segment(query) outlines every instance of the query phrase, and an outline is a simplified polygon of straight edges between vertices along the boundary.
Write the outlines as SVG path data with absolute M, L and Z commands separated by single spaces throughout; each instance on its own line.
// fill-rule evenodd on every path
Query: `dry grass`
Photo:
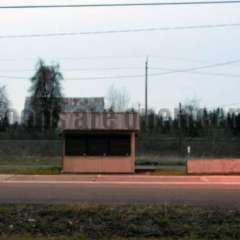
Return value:
M 112 239 L 119 240 L 134 239 L 175 240 L 177 239 L 188 240 L 213 239 L 226 240 L 240 239 L 240 232 L 239 228 L 240 220 L 240 209 L 232 209 L 179 206 L 155 205 L 113 205 L 109 206 L 91 205 L 2 205 L 0 208 L 0 239 L 5 240 L 33 240 L 31 239 L 40 240 L 46 239 L 50 240 L 101 239 Z

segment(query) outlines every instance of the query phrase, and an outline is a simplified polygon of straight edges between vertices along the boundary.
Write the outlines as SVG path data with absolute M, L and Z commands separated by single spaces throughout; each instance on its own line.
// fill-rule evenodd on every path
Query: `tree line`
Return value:
M 41 131 L 56 130 L 58 125 L 59 117 L 63 107 L 63 98 L 62 83 L 63 77 L 58 64 L 49 65 L 45 64 L 43 60 L 39 60 L 37 64 L 35 73 L 31 79 L 31 86 L 29 90 L 29 98 L 28 108 L 24 114 L 27 117 L 22 124 L 14 123 L 10 124 L 8 115 L 9 109 L 9 101 L 5 86 L 0 87 L 0 131 L 2 132 L 11 129 L 21 128 L 25 130 L 32 130 Z M 240 133 L 240 111 L 226 111 L 222 108 L 209 109 L 205 108 L 201 109 L 196 101 L 191 101 L 181 106 L 175 110 L 175 114 L 171 115 L 167 110 L 156 113 L 154 110 L 150 110 L 147 116 L 140 112 L 140 122 L 141 130 L 174 136 L 201 137 L 217 135 L 226 136 L 238 136 Z M 130 97 L 126 89 L 118 89 L 112 85 L 109 89 L 106 99 L 108 111 L 139 111 L 133 108 L 129 108 Z
M 215 137 L 234 136 L 240 136 L 240 111 L 232 109 L 233 110 L 226 111 L 222 108 L 210 109 L 205 108 L 201 109 L 190 105 L 186 105 L 181 108 L 175 110 L 175 116 L 167 115 L 167 116 L 162 113 L 157 113 L 151 109 L 148 113 L 148 120 L 146 125 L 146 117 L 144 113 L 140 113 L 140 120 L 141 130 L 144 131 L 155 132 L 163 134 L 175 136 L 196 137 Z

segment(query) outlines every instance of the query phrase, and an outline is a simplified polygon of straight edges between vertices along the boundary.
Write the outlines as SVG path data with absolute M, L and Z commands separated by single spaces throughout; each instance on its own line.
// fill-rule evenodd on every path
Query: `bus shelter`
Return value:
M 60 117 L 60 126 L 62 130 L 62 171 L 66 173 L 135 173 L 136 144 L 136 135 L 139 128 L 139 118 L 138 114 L 134 112 L 128 113 L 113 113 L 105 112 L 99 113 L 87 112 L 85 113 L 62 113 Z

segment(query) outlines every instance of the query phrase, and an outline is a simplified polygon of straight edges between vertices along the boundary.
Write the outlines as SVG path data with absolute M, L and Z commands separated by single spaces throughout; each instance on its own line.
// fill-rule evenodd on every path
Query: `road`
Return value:
M 66 176 L 0 176 L 0 203 L 76 203 L 125 204 L 135 203 L 160 204 L 175 204 L 223 206 L 240 206 L 240 177 L 157 177 L 125 176 Z

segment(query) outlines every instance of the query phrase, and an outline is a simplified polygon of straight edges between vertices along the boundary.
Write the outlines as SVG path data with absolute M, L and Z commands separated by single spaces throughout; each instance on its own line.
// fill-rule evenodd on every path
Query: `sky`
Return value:
M 39 58 L 43 59 L 48 64 L 59 63 L 64 77 L 63 86 L 63 92 L 66 97 L 93 97 L 105 96 L 110 86 L 114 85 L 119 88 L 126 88 L 131 98 L 131 106 L 135 107 L 139 105 L 144 108 L 144 72 L 146 55 L 149 59 L 149 107 L 157 110 L 161 108 L 173 108 L 188 99 L 198 99 L 201 106 L 215 107 L 222 106 L 239 106 L 240 72 L 240 62 L 232 64 L 201 70 L 201 74 L 190 72 L 186 73 L 180 72 L 172 74 L 154 76 L 154 74 L 164 72 L 168 69 L 185 69 L 236 60 L 240 60 L 240 26 L 224 28 L 197 29 L 125 33 L 38 38 L 23 38 L 5 39 L 1 36 L 6 35 L 70 32 L 121 30 L 139 28 L 188 26 L 193 25 L 207 25 L 240 23 L 240 4 L 232 5 L 227 5 L 161 6 L 113 8 L 37 9 L 10 9 L 0 10 L 0 79 L 0 85 L 6 85 L 11 106 L 19 111 L 23 108 L 25 97 L 29 95 L 30 79 L 34 72 L 36 64 Z M 105 3 L 114 1 L 47 0 L 40 3 L 52 4 L 77 3 Z M 25 1 L 1 0 L 0 5 L 29 4 L 36 4 L 36 1 Z M 141 75 L 138 77 L 118 78 L 118 76 L 128 76 Z M 125 2 L 135 2 L 132 0 L 125 0 Z

